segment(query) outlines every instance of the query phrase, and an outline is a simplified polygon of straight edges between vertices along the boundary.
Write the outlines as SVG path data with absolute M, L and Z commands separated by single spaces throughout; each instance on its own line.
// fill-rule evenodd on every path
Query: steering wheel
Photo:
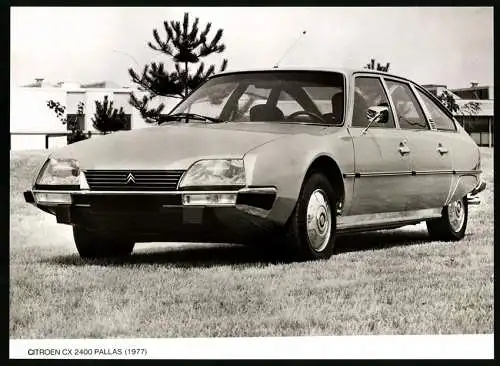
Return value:
M 322 122 L 323 123 L 327 124 L 327 121 L 321 116 L 313 112 L 312 112 L 304 110 L 302 111 L 298 111 L 293 113 L 286 117 L 286 119 L 293 119 L 298 116 L 300 115 L 304 115 L 312 117 Z

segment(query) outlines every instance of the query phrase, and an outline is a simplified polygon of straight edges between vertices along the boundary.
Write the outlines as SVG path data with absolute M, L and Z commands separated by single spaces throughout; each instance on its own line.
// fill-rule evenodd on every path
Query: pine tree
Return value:
M 113 101 L 109 101 L 107 96 L 105 96 L 103 102 L 95 101 L 96 111 L 94 115 L 91 120 L 95 129 L 105 134 L 109 132 L 113 132 L 125 129 L 127 119 L 122 106 L 119 110 L 113 107 Z
M 140 90 L 148 93 L 141 100 L 132 93 L 130 99 L 131 105 L 138 109 L 144 119 L 148 122 L 157 122 L 161 120 L 161 113 L 164 108 L 164 103 L 155 108 L 149 108 L 148 104 L 154 98 L 159 96 L 185 98 L 191 91 L 197 87 L 215 72 L 215 65 L 210 65 L 207 69 L 201 60 L 211 54 L 222 53 L 225 49 L 225 45 L 220 43 L 224 31 L 220 28 L 210 42 L 207 37 L 212 27 L 212 23 L 207 23 L 202 33 L 198 26 L 200 18 L 196 18 L 190 27 L 189 14 L 185 12 L 182 24 L 178 21 L 164 21 L 163 25 L 166 33 L 166 38 L 162 40 L 157 29 L 153 30 L 154 42 L 148 42 L 148 46 L 152 49 L 168 56 L 174 63 L 174 70 L 170 72 L 165 69 L 164 62 L 153 62 L 149 65 L 145 65 L 141 75 L 130 67 L 129 72 L 133 82 L 137 84 Z M 200 63 L 194 74 L 190 74 L 188 65 Z M 224 59 L 219 70 L 224 71 L 227 65 L 227 59 Z

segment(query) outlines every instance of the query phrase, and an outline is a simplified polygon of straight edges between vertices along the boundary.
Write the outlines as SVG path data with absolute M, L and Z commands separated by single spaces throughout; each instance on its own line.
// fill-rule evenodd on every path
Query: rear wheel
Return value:
M 306 260 L 327 259 L 333 254 L 336 226 L 336 217 L 335 213 L 336 201 L 334 191 L 328 179 L 320 173 L 313 173 L 307 179 L 303 186 L 295 209 L 287 225 L 286 242 L 289 253 L 294 259 L 301 260 Z
M 468 206 L 466 197 L 463 197 L 462 199 L 452 202 L 443 208 L 441 217 L 440 218 L 428 220 L 426 223 L 429 234 L 433 240 L 453 241 L 460 240 L 465 236 L 465 231 L 467 226 L 468 214 Z
M 77 225 L 73 225 L 73 234 L 75 243 L 80 256 L 87 259 L 125 257 L 131 254 L 135 245 L 133 241 L 105 235 L 94 232 Z

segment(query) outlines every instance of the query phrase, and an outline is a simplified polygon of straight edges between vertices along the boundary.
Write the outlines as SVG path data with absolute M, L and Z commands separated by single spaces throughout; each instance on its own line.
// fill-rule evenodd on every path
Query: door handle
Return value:
M 401 155 L 409 154 L 410 152 L 410 150 L 408 146 L 407 146 L 405 142 L 401 142 L 399 146 L 399 151 Z
M 437 150 L 441 155 L 445 154 L 449 152 L 449 150 L 440 143 L 439 142 L 437 149 Z

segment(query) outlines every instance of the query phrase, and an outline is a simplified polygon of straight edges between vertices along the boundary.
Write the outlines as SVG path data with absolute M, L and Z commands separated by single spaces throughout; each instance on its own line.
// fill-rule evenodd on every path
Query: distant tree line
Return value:
M 366 69 L 387 72 L 389 71 L 390 64 L 388 61 L 385 66 L 381 65 L 378 61 L 375 65 L 375 60 L 376 59 L 372 58 L 369 63 L 366 64 L 364 68 Z

